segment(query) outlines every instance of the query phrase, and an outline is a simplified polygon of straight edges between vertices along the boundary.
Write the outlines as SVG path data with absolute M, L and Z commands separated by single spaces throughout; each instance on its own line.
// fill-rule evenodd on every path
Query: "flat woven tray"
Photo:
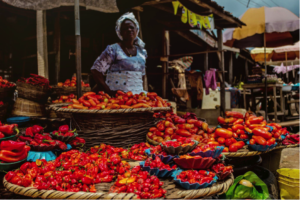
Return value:
M 107 113 L 111 114 L 116 113 L 128 113 L 145 112 L 164 111 L 170 111 L 171 109 L 171 107 L 160 107 L 142 108 L 138 108 L 120 109 L 100 110 L 90 110 L 76 109 L 60 108 L 63 106 L 69 105 L 64 103 L 65 104 L 53 104 L 49 106 L 49 109 L 54 110 L 55 112 L 59 112 L 78 113 L 83 113 L 96 114 L 101 113 L 105 114 Z
M 110 187 L 113 184 L 111 183 L 96 184 L 97 193 L 81 192 L 64 192 L 53 190 L 39 190 L 35 188 L 31 187 L 24 187 L 9 183 L 4 177 L 3 182 L 5 188 L 9 191 L 19 195 L 26 196 L 34 198 L 51 199 L 136 199 L 136 195 L 132 193 L 109 193 L 107 192 Z M 234 182 L 234 178 L 232 174 L 224 181 L 220 181 L 216 183 L 210 187 L 202 189 L 192 190 L 185 190 L 175 184 L 171 179 L 163 180 L 164 184 L 163 189 L 167 190 L 166 197 L 168 199 L 177 199 L 181 198 L 190 199 L 203 198 L 215 195 L 219 195 L 225 193 Z

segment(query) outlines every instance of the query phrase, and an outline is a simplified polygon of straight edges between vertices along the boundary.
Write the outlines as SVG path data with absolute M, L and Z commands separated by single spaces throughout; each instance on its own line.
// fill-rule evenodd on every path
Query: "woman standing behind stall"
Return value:
M 117 90 L 120 90 L 124 92 L 132 91 L 134 95 L 145 91 L 143 89 L 143 84 L 145 73 L 147 53 L 144 48 L 145 44 L 141 39 L 137 37 L 139 30 L 139 25 L 133 13 L 126 13 L 117 20 L 116 25 L 116 32 L 121 42 L 113 44 L 108 46 L 96 60 L 93 65 L 91 69 L 92 74 L 95 81 L 97 85 L 93 89 L 94 92 L 98 92 L 99 90 L 103 90 L 112 96 L 114 96 Z M 104 75 L 107 71 L 107 76 L 105 81 Z

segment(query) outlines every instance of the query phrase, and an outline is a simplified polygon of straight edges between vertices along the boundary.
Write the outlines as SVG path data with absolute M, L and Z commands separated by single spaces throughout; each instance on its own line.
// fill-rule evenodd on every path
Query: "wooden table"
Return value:
M 285 111 L 284 104 L 284 99 L 282 91 L 283 84 L 276 83 L 274 84 L 267 84 L 268 89 L 269 88 L 273 88 L 273 95 L 270 96 L 274 103 L 274 112 L 275 122 L 279 121 L 278 120 L 277 116 L 278 116 L 277 108 L 276 93 L 276 89 L 279 89 L 280 95 L 280 106 L 281 112 L 284 116 Z M 245 91 L 245 89 L 249 89 L 251 90 L 252 102 L 254 109 L 255 107 L 255 97 L 253 94 L 253 89 L 263 88 L 263 93 L 265 93 L 265 83 L 256 83 L 254 84 L 245 84 L 242 86 Z M 244 99 L 244 105 L 245 109 L 247 109 L 246 100 L 246 94 L 244 91 L 243 95 Z M 256 109 L 252 110 L 255 111 Z M 266 107 L 267 109 L 267 104 Z

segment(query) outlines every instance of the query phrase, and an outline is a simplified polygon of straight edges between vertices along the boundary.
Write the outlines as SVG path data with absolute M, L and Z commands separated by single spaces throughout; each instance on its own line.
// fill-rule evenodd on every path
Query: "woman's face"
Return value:
M 124 41 L 132 41 L 136 38 L 137 34 L 137 29 L 134 23 L 130 20 L 124 20 L 121 25 L 120 33 L 123 38 Z

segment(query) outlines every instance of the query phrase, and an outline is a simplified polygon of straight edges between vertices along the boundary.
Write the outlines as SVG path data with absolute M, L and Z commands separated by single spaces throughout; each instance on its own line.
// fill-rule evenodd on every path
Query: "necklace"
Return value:
M 135 46 L 133 50 L 134 52 L 134 53 L 130 53 L 128 49 L 127 50 L 127 46 L 126 48 L 125 46 L 126 52 L 129 56 L 130 57 L 131 57 L 135 54 Z

